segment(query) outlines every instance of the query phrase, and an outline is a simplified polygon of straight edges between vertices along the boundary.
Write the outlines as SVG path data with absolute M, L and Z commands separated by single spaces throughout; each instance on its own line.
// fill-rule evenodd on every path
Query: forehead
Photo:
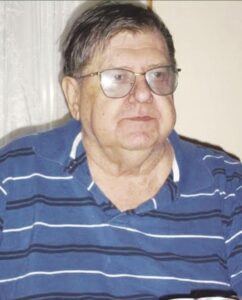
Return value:
M 128 67 L 132 68 L 139 67 L 148 67 L 153 65 L 162 64 L 169 64 L 170 62 L 168 49 L 165 40 L 161 34 L 157 31 L 148 31 L 136 32 L 124 31 L 117 34 L 108 41 L 103 51 L 97 50 L 94 56 L 90 63 L 90 66 L 93 67 L 94 65 L 100 69 L 104 68 L 115 67 Z

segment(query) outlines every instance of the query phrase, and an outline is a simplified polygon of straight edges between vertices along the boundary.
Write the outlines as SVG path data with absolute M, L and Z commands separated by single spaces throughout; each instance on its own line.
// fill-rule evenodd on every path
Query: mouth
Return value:
M 153 120 L 155 119 L 149 116 L 135 116 L 137 117 L 133 117 L 127 118 L 127 120 L 139 122 L 148 122 Z

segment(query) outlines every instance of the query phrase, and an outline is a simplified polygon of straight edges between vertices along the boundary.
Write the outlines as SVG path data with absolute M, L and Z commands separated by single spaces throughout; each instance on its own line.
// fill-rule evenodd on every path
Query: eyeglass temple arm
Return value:
M 84 75 L 76 76 L 77 79 L 86 78 L 87 77 L 91 77 L 95 76 L 99 74 L 99 72 L 95 72 L 88 74 Z

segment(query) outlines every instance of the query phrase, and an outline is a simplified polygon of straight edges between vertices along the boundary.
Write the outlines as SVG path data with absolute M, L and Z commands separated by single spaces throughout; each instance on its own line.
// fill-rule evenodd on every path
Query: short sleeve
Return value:
M 229 213 L 227 216 L 227 223 L 228 221 L 227 230 L 228 228 L 225 242 L 227 249 L 227 260 L 232 288 L 236 292 L 238 296 L 242 296 L 242 165 L 239 165 L 227 178 L 228 183 L 230 186 L 230 190 L 227 197 L 225 199 L 225 205 Z
M 7 192 L 4 186 L 4 177 L 6 165 L 4 162 L 4 154 L 1 155 L 1 151 L 0 153 L 0 245 L 1 245 L 3 233 L 4 223 L 4 219 L 6 207 L 7 197 Z

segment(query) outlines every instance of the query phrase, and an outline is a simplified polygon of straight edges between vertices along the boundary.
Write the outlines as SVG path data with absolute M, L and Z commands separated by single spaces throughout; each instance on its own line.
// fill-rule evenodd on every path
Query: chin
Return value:
M 141 135 L 143 136 L 133 136 L 126 139 L 121 142 L 122 147 L 128 150 L 135 151 L 144 150 L 152 148 L 157 144 L 157 139 L 153 138 L 155 137 L 150 138 L 152 137 L 145 135 L 147 136 Z

